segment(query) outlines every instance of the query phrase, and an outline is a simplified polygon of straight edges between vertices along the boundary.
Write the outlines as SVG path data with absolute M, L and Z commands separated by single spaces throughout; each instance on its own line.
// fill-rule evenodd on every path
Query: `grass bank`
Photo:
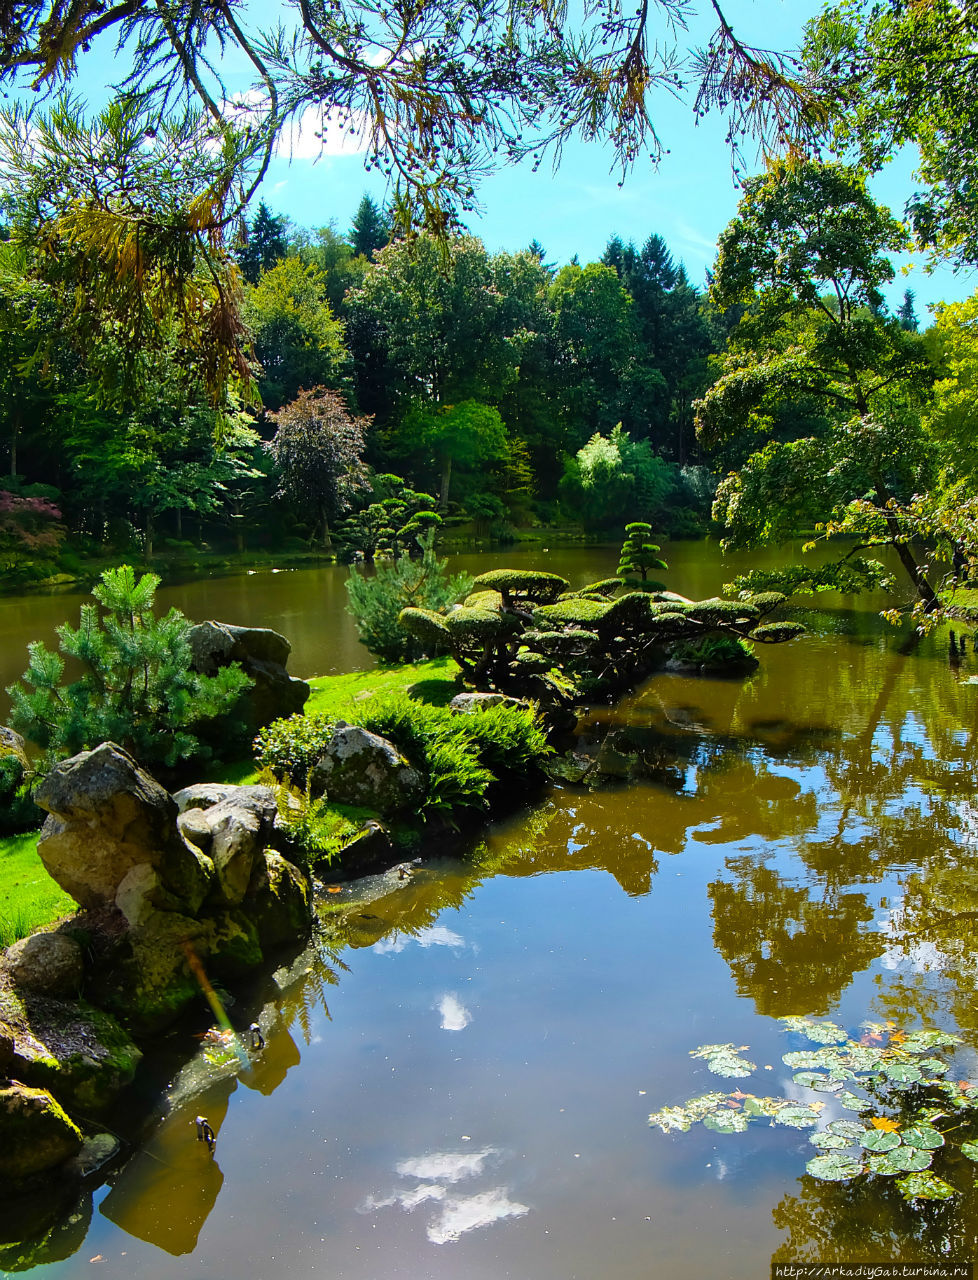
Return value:
M 47 874 L 36 851 L 38 831 L 0 838 L 0 947 L 5 947 L 43 925 L 73 911 L 76 905 Z M 426 702 L 444 706 L 455 693 L 458 668 L 452 659 L 445 657 L 422 663 L 311 679 L 312 692 L 305 708 L 306 714 L 323 714 L 339 718 L 351 713 L 365 700 L 381 693 L 406 691 L 409 687 Z M 201 768 L 200 780 L 245 784 L 256 782 L 257 774 L 251 758 Z

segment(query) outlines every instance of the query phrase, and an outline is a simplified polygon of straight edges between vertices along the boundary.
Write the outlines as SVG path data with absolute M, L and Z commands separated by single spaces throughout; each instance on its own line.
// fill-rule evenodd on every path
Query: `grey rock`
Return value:
M 81 1179 L 99 1171 L 114 1158 L 121 1148 L 120 1141 L 111 1134 L 102 1132 L 86 1137 L 79 1152 L 64 1165 L 64 1172 L 70 1177 Z
M 331 801 L 370 809 L 386 816 L 413 807 L 420 797 L 423 783 L 421 774 L 413 767 L 391 742 L 358 726 L 353 726 L 340 722 L 336 726 L 323 754 L 310 771 L 310 783 L 313 794 L 326 793 Z
M 0 726 L 0 755 L 6 755 L 11 754 L 15 755 L 26 765 L 28 761 L 25 739 L 17 732 L 6 726 Z
M 215 870 L 218 891 L 211 898 L 224 905 L 236 905 L 242 902 L 248 890 L 257 861 L 274 836 L 277 808 L 274 791 L 267 787 L 254 786 L 237 788 L 223 800 L 201 813 L 212 831 L 209 851 Z
M 296 866 L 276 852 L 268 851 L 260 859 L 244 905 L 250 918 L 254 921 L 263 950 L 274 949 L 300 940 L 308 934 L 312 921 L 311 893 L 307 879 Z
M 83 907 L 113 905 L 118 887 L 132 868 L 144 862 L 157 869 L 164 883 L 169 886 L 168 869 L 178 886 L 187 871 L 187 850 L 176 829 L 177 806 L 165 790 L 125 751 L 111 742 L 54 765 L 36 792 L 36 802 L 49 813 L 39 838 L 38 853 L 48 873 Z
M 191 649 L 193 669 L 203 675 L 214 675 L 220 669 L 236 662 L 254 684 L 242 696 L 234 713 L 244 716 L 248 732 L 253 732 L 277 719 L 301 711 L 309 695 L 308 683 L 289 676 L 286 667 L 291 646 L 286 638 L 271 629 L 241 627 L 211 620 L 192 627 L 188 634 Z
M 71 937 L 53 932 L 38 932 L 9 946 L 3 958 L 3 966 L 16 986 L 35 992 L 56 996 L 76 994 L 80 989 L 84 974 L 84 959 L 81 947 Z

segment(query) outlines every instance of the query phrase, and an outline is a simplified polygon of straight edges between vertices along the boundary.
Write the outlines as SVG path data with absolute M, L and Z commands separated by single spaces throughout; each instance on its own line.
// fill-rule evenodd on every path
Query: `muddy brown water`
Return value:
M 746 682 L 659 675 L 617 708 L 594 711 L 580 730 L 586 738 L 619 723 L 643 727 L 661 765 L 649 781 L 598 793 L 558 787 L 535 808 L 495 826 L 469 860 L 427 863 L 408 880 L 350 911 L 339 947 L 276 997 L 266 1048 L 246 1073 L 214 1079 L 160 1120 L 139 1152 L 79 1206 L 42 1248 L 0 1253 L 0 1267 L 147 1280 L 328 1277 L 332 1280 L 593 1280 L 760 1279 L 774 1261 L 913 1261 L 972 1255 L 978 1219 L 972 1170 L 945 1171 L 962 1193 L 946 1206 L 910 1208 L 884 1179 L 854 1187 L 812 1180 L 803 1167 L 814 1152 L 804 1132 L 775 1128 L 665 1135 L 647 1125 L 649 1111 L 725 1085 L 688 1051 L 704 1043 L 747 1045 L 759 1071 L 745 1090 L 800 1093 L 780 1055 L 801 1045 L 776 1019 L 791 1014 L 827 1015 L 852 1030 L 868 1019 L 952 1027 L 965 1039 L 955 1068 L 974 1076 L 978 1031 L 978 978 L 973 917 L 978 900 L 978 811 L 974 805 L 978 662 L 971 650 L 952 667 L 944 632 L 906 653 L 903 634 L 880 623 L 870 603 L 828 597 L 809 613 L 810 637 L 761 652 L 762 669 Z M 293 638 L 297 673 L 362 666 L 339 606 L 342 570 L 200 582 L 160 594 L 192 614 L 277 626 Z M 709 595 L 731 572 L 710 546 L 681 544 L 669 549 L 670 583 L 689 596 Z M 613 570 L 610 550 L 556 551 L 522 558 L 582 582 Z M 62 598 L 0 603 L 8 633 L 16 609 L 76 609 Z M 193 1138 L 192 1116 L 204 1112 L 219 1134 L 213 1158 Z

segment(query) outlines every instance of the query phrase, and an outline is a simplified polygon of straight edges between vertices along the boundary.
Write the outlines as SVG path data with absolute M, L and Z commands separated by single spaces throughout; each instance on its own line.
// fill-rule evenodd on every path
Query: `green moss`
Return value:
M 581 590 L 581 594 L 598 595 L 611 598 L 623 584 L 624 579 L 619 577 L 613 577 L 604 579 L 585 585 Z
M 781 592 L 770 591 L 751 595 L 747 597 L 747 602 L 752 605 L 762 613 L 767 613 L 785 603 L 787 596 Z
M 502 608 L 503 600 L 501 593 L 493 590 L 472 592 L 463 602 L 466 607 L 480 608 L 496 612 Z
M 748 602 L 724 600 L 719 598 L 711 598 L 691 603 L 684 611 L 688 617 L 709 626 L 727 625 L 759 618 L 759 610 Z

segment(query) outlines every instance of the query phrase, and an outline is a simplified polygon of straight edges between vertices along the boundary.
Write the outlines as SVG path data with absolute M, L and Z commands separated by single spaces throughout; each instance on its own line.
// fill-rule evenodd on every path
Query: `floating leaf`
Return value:
M 907 1146 L 901 1146 L 888 1153 L 887 1157 L 891 1164 L 900 1171 L 911 1172 L 918 1172 L 930 1167 L 933 1157 L 930 1151 L 923 1150 Z
M 844 1051 L 847 1066 L 856 1072 L 878 1071 L 881 1065 L 881 1060 L 879 1050 L 856 1044 L 852 1044 Z
M 778 1110 L 774 1117 L 775 1122 L 793 1128 L 801 1129 L 814 1127 L 818 1122 L 819 1108 L 814 1105 L 798 1104 L 790 1104 Z
M 864 1137 L 867 1132 L 865 1126 L 857 1122 L 848 1120 L 836 1120 L 829 1123 L 827 1131 L 845 1138 L 852 1143 L 858 1142 L 862 1143 Z
M 695 1121 L 683 1107 L 665 1107 L 656 1112 L 649 1115 L 648 1122 L 650 1126 L 659 1126 L 663 1133 L 675 1132 L 687 1132 Z
M 847 1109 L 859 1112 L 865 1109 L 868 1105 L 867 1100 L 862 1098 L 848 1090 L 843 1090 L 838 1096 L 837 1100 L 841 1105 Z
M 931 1126 L 924 1124 L 918 1124 L 904 1128 L 901 1132 L 902 1141 L 905 1145 L 924 1150 L 934 1150 L 944 1145 L 944 1139 L 940 1132 Z
M 717 1132 L 725 1133 L 744 1132 L 748 1127 L 750 1118 L 738 1110 L 726 1109 L 718 1111 L 711 1112 L 703 1117 L 703 1126 Z
M 827 1044 L 834 1044 L 846 1039 L 846 1032 L 831 1021 L 819 1022 L 804 1017 L 788 1016 L 780 1019 L 788 1031 L 801 1034 L 814 1043 Z
M 971 1161 L 978 1162 L 978 1142 L 966 1142 L 961 1145 L 960 1151 Z
M 915 1199 L 946 1200 L 957 1194 L 956 1189 L 933 1173 L 912 1173 L 905 1177 L 898 1180 L 897 1185 L 906 1200 L 911 1201 Z
M 793 1068 L 808 1069 L 822 1069 L 826 1065 L 821 1056 L 822 1050 L 809 1050 L 807 1051 L 795 1051 L 784 1054 L 781 1059 L 786 1065 Z
M 938 1030 L 920 1030 L 909 1034 L 904 1041 L 902 1046 L 905 1051 L 912 1053 L 920 1053 L 952 1047 L 961 1043 L 959 1036 Z
M 806 1163 L 806 1170 L 813 1176 L 821 1180 L 841 1182 L 859 1176 L 863 1171 L 863 1166 L 861 1162 L 853 1157 L 835 1152 L 824 1155 L 814 1157 Z
M 784 1097 L 760 1097 L 752 1095 L 748 1095 L 743 1104 L 743 1110 L 745 1114 L 755 1117 L 765 1116 L 772 1117 L 780 1110 L 790 1103 Z
M 920 1060 L 919 1065 L 922 1071 L 928 1072 L 932 1075 L 944 1075 L 949 1069 L 948 1064 L 939 1059 L 931 1058 Z
M 887 1117 L 873 1117 L 871 1121 L 871 1126 L 876 1129 L 887 1132 L 896 1132 L 899 1128 L 899 1122 L 895 1119 Z
M 868 1151 L 879 1153 L 887 1152 L 899 1147 L 901 1140 L 899 1135 L 891 1131 L 879 1129 L 871 1129 L 866 1131 L 865 1135 L 861 1140 L 861 1145 Z
M 883 1176 L 894 1176 L 906 1172 L 906 1170 L 894 1164 L 890 1157 L 891 1153 L 871 1154 L 867 1158 L 867 1171 L 871 1174 Z
M 891 1063 L 883 1062 L 880 1069 L 889 1081 L 901 1087 L 920 1081 L 923 1076 L 917 1064 L 901 1062 Z
M 793 1079 L 796 1084 L 822 1092 L 836 1092 L 842 1089 L 844 1081 L 835 1079 L 823 1073 L 808 1071 L 794 1073 Z
M 690 1056 L 706 1059 L 708 1069 L 718 1075 L 729 1078 L 749 1076 L 756 1068 L 756 1064 L 738 1056 L 747 1046 L 736 1047 L 732 1043 L 704 1045 L 690 1051 Z
M 809 1141 L 814 1146 L 827 1150 L 842 1150 L 851 1145 L 850 1140 L 838 1134 L 833 1133 L 828 1130 L 823 1130 L 810 1134 Z

